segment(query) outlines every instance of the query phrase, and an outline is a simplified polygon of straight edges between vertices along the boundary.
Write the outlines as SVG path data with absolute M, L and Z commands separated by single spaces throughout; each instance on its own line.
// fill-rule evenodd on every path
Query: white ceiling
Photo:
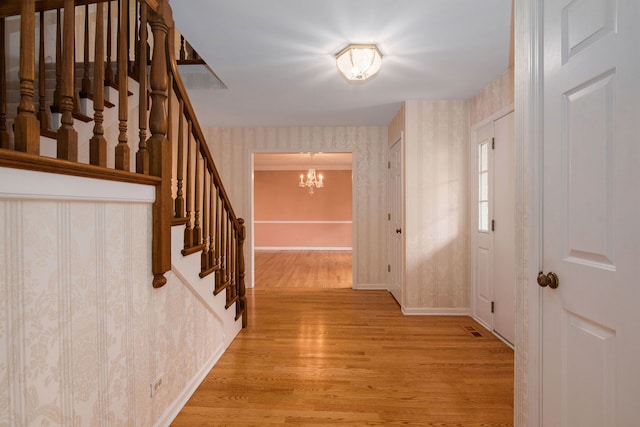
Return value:
M 188 90 L 203 127 L 387 125 L 406 99 L 466 99 L 503 73 L 508 65 L 511 10 L 511 0 L 171 0 L 176 27 L 195 48 L 228 88 Z M 352 84 L 338 74 L 334 55 L 349 43 L 376 43 L 383 56 L 382 70 L 369 82 Z

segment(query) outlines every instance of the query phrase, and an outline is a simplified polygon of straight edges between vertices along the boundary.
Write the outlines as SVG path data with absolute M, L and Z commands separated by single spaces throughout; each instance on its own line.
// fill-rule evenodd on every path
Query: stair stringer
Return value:
M 178 276 L 188 289 L 195 295 L 220 323 L 222 327 L 224 348 L 226 349 L 236 337 L 242 328 L 242 318 L 235 320 L 236 309 L 235 303 L 228 308 L 225 308 L 226 302 L 226 292 L 222 292 L 214 296 L 213 291 L 215 286 L 214 279 L 215 275 L 211 274 L 203 278 L 199 278 L 200 266 L 200 252 L 186 256 L 182 255 L 181 251 L 184 245 L 184 230 L 183 226 L 174 226 L 171 233 L 172 247 L 172 272 Z

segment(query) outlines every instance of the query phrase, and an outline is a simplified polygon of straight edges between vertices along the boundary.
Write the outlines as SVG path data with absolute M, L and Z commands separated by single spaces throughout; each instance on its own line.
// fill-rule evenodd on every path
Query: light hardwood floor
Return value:
M 302 426 L 513 426 L 513 351 L 469 317 L 403 316 L 393 298 L 385 291 L 356 291 L 349 289 L 248 289 L 249 325 L 238 335 L 175 420 L 173 426 L 272 426 L 279 425 Z
M 352 256 L 351 251 L 255 251 L 255 288 L 352 288 Z

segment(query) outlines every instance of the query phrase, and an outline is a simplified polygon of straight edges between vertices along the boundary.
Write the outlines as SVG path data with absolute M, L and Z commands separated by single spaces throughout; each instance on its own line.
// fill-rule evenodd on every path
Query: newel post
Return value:
M 169 26 L 173 24 L 170 7 L 167 2 L 163 0 L 158 11 L 149 11 L 149 19 L 154 39 L 154 43 L 150 74 L 151 106 L 149 117 L 149 128 L 151 135 L 147 143 L 147 147 L 149 154 L 149 171 L 150 175 L 161 177 L 161 182 L 156 188 L 156 199 L 153 206 L 153 239 L 152 270 L 154 275 L 153 284 L 154 288 L 162 287 L 167 281 L 163 274 L 171 269 L 171 218 L 173 212 L 171 190 L 171 179 L 172 165 L 170 143 L 166 138 L 168 123 L 166 104 L 168 85 L 168 69 L 166 43 Z
M 240 225 L 240 229 L 238 233 L 237 250 L 237 266 L 238 276 L 237 283 L 238 289 L 237 289 L 239 301 L 239 307 L 237 307 L 237 313 L 242 315 L 242 327 L 245 328 L 247 327 L 246 297 L 245 276 L 244 244 L 246 233 L 245 220 L 239 217 L 238 222 Z

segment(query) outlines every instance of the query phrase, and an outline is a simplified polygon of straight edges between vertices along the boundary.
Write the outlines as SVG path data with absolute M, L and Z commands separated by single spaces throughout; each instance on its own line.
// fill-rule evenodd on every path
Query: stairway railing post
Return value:
M 9 149 L 10 145 L 9 135 L 6 126 L 6 116 L 7 112 L 6 97 L 7 90 L 6 83 L 6 52 L 7 52 L 5 44 L 5 18 L 0 18 L 0 46 L 2 49 L 0 56 L 0 128 L 0 148 Z
M 161 3 L 159 11 L 149 11 L 149 19 L 154 39 L 154 43 L 150 74 L 151 100 L 151 108 L 149 116 L 149 128 L 151 135 L 147 143 L 150 158 L 149 167 L 150 174 L 161 177 L 161 182 L 156 189 L 156 200 L 153 206 L 153 243 L 152 268 L 154 276 L 153 285 L 156 289 L 167 283 L 163 274 L 171 269 L 171 219 L 173 211 L 171 189 L 171 175 L 172 165 L 170 144 L 166 137 L 168 122 L 165 106 L 168 94 L 168 67 L 166 45 L 169 28 L 174 26 L 171 11 L 165 0 Z
M 21 4 L 20 39 L 20 68 L 19 72 L 20 86 L 20 102 L 17 116 L 14 121 L 15 129 L 15 149 L 26 153 L 40 155 L 40 134 L 39 123 L 35 114 L 35 106 L 33 101 L 35 73 L 35 0 L 23 0 Z
M 90 164 L 106 167 L 107 163 L 107 142 L 104 136 L 103 118 L 104 104 L 104 3 L 96 3 L 96 22 L 94 60 L 94 124 L 94 134 L 90 141 Z

